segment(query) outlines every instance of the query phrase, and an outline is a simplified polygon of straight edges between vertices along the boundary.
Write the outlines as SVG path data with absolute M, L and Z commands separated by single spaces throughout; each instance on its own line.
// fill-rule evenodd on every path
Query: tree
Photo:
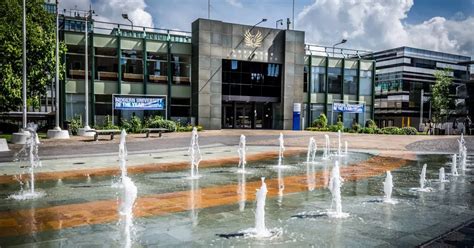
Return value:
M 434 118 L 435 122 L 439 122 L 443 120 L 448 114 L 448 108 L 453 104 L 453 99 L 449 97 L 449 89 L 452 84 L 452 78 L 450 75 L 451 70 L 446 69 L 444 70 L 439 70 L 435 71 L 434 75 L 436 79 L 436 81 L 432 88 L 432 107 L 434 111 Z
M 25 2 L 27 15 L 26 19 L 27 43 L 27 95 L 28 99 L 27 104 L 34 107 L 38 106 L 39 102 L 39 96 L 44 95 L 46 91 L 46 86 L 51 83 L 55 76 L 55 49 L 56 43 L 55 38 L 55 33 L 56 26 L 55 15 L 47 12 L 44 8 L 44 0 L 29 0 Z M 22 24 L 23 8 L 21 0 L 2 0 L 0 3 L 0 112 L 6 112 L 19 109 L 22 104 L 22 69 L 23 65 L 22 58 Z M 60 43 L 60 59 L 66 50 L 64 44 Z M 64 65 L 60 64 L 60 71 L 64 71 Z

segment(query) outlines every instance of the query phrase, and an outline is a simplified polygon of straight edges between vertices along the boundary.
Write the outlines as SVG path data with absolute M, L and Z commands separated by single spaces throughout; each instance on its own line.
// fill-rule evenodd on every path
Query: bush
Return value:
M 19 126 L 15 124 L 12 123 L 2 122 L 0 124 L 0 134 L 3 133 L 7 134 L 5 133 L 11 134 L 19 131 Z
M 122 128 L 126 130 L 129 133 L 140 133 L 142 130 L 142 122 L 140 118 L 136 116 L 133 116 L 129 121 L 125 120 L 122 120 Z
M 328 123 L 327 118 L 325 114 L 321 113 L 319 117 L 315 120 L 313 121 L 312 126 L 313 127 L 322 128 L 326 128 Z
M 329 127 L 329 131 L 336 132 L 338 132 L 340 129 L 340 131 L 344 131 L 344 129 L 343 122 L 339 121 L 338 121 L 336 125 L 330 125 Z
M 361 127 L 360 124 L 356 123 L 355 123 L 353 124 L 352 125 L 352 129 L 355 133 L 359 133 L 361 131 Z
M 417 133 L 418 133 L 416 128 L 412 127 L 403 127 L 402 129 L 404 133 L 404 134 L 409 135 L 417 135 Z
M 386 128 L 382 128 L 382 133 L 384 134 L 401 135 L 405 134 L 405 133 L 401 128 L 395 127 L 384 127 Z
M 368 128 L 376 129 L 377 127 L 376 123 L 372 120 L 370 118 L 368 121 L 367 119 L 367 124 Z
M 360 133 L 373 134 L 374 134 L 378 131 L 377 130 L 376 128 L 364 127 L 365 128 L 361 128 Z
M 155 116 L 148 118 L 145 122 L 145 127 L 150 128 L 165 128 L 169 131 L 173 132 L 177 130 L 177 126 L 175 122 L 168 120 L 163 119 L 161 116 Z
M 108 114 L 105 118 L 102 126 L 99 125 L 95 126 L 95 129 L 101 130 L 110 129 L 120 129 L 119 126 L 115 125 L 112 124 L 112 119 Z
M 69 121 L 69 129 L 72 135 L 77 135 L 79 128 L 82 128 L 82 119 L 80 115 L 76 115 L 71 119 Z
M 181 126 L 178 122 L 177 124 L 177 128 L 176 131 L 179 132 L 191 132 L 194 126 L 190 125 L 185 126 Z M 202 131 L 203 129 L 203 127 L 201 126 L 196 126 L 196 127 L 198 131 Z

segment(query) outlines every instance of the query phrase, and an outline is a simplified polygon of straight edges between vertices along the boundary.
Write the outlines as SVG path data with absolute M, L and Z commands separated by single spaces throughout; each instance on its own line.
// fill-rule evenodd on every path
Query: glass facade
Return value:
M 311 83 L 310 85 L 311 93 L 325 93 L 326 89 L 326 74 L 325 67 L 312 67 L 311 70 Z
M 341 68 L 328 67 L 328 76 L 327 74 L 328 79 L 328 93 L 341 93 L 342 87 L 342 73 Z

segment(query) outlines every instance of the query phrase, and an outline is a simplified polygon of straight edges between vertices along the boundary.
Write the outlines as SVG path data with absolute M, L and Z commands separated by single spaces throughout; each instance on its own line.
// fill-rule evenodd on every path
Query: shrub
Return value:
M 405 133 L 403 134 L 410 135 L 417 135 L 417 133 L 418 133 L 416 128 L 412 127 L 403 127 L 402 130 Z
M 142 131 L 142 122 L 140 118 L 136 116 L 133 116 L 129 121 L 126 120 L 122 120 L 122 128 L 126 130 L 129 133 L 138 133 Z
M 342 122 L 338 121 L 336 125 L 330 125 L 329 127 L 329 131 L 336 132 L 340 130 L 340 131 L 344 131 L 344 127 Z
M 94 128 L 101 130 L 100 129 L 104 130 L 107 129 L 120 129 L 119 126 L 115 125 L 112 124 L 112 119 L 108 114 L 105 118 L 102 126 L 99 125 Z
M 175 122 L 168 120 L 163 119 L 161 116 L 155 116 L 148 118 L 145 122 L 145 127 L 150 128 L 165 128 L 169 131 L 173 132 L 177 130 L 177 126 Z
M 361 128 L 360 133 L 374 134 L 378 131 L 377 130 L 376 128 L 364 127 L 365 128 Z
M 367 124 L 369 128 L 376 129 L 377 127 L 376 123 L 372 120 L 370 118 L 368 121 L 367 119 Z
M 355 123 L 353 124 L 352 125 L 352 130 L 356 133 L 360 132 L 361 131 L 361 127 L 360 124 L 356 123 Z
M 2 122 L 0 124 L 0 133 L 9 133 L 9 134 L 17 132 L 19 130 L 19 126 L 15 124 L 12 123 Z
M 322 128 L 326 128 L 328 123 L 327 118 L 325 114 L 321 113 L 319 117 L 315 120 L 313 121 L 312 126 L 313 127 Z
M 179 132 L 191 132 L 194 126 L 190 125 L 182 126 L 178 123 L 177 122 L 177 127 L 176 131 Z M 201 126 L 196 126 L 196 127 L 198 131 L 202 131 L 203 129 L 203 127 Z
M 401 128 L 395 127 L 384 127 L 386 128 L 382 128 L 382 133 L 384 134 L 401 135 L 405 134 L 403 130 Z
M 79 128 L 82 128 L 82 119 L 80 115 L 75 115 L 74 117 L 69 120 L 69 129 L 72 135 L 77 135 Z

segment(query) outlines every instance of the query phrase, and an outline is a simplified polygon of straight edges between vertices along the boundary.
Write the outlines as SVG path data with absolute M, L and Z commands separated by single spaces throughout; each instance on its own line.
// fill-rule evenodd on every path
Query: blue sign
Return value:
M 364 113 L 365 111 L 365 105 L 363 104 L 356 104 L 338 103 L 333 103 L 333 111 L 335 112 L 354 113 Z
M 143 96 L 139 97 L 135 96 L 114 96 L 114 109 L 123 110 L 165 110 L 166 101 L 164 97 L 153 97 L 149 96 L 145 97 Z

